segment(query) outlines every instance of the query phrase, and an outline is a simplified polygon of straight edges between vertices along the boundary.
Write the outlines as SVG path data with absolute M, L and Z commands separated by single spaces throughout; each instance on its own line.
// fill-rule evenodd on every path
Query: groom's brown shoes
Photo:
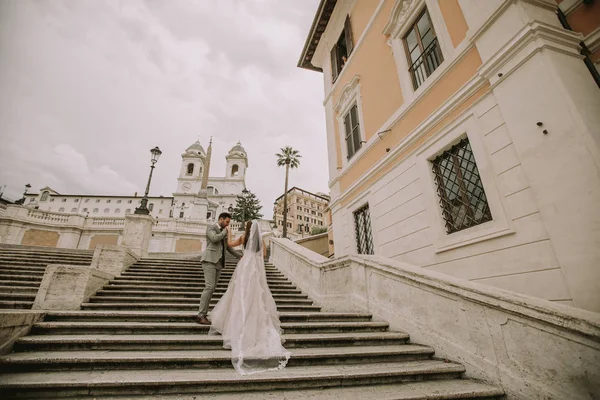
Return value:
M 196 318 L 195 316 L 195 320 L 198 324 L 205 325 L 211 325 L 211 321 L 204 317 L 197 316 Z

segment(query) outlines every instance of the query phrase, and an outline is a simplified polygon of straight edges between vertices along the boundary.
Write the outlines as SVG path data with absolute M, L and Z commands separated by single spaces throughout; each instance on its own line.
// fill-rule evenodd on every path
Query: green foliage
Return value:
M 277 161 L 277 166 L 282 166 L 289 165 L 290 168 L 298 168 L 300 163 L 299 159 L 301 156 L 298 151 L 289 146 L 285 146 L 287 147 L 281 148 L 281 153 L 276 153 Z
M 327 227 L 317 226 L 313 226 L 311 229 L 311 235 L 316 235 L 321 234 L 327 232 Z
M 232 213 L 232 220 L 244 223 L 243 222 L 262 218 L 263 214 L 259 213 L 262 208 L 258 199 L 255 194 L 250 191 L 248 191 L 246 195 L 238 195 L 236 200 L 236 204 Z

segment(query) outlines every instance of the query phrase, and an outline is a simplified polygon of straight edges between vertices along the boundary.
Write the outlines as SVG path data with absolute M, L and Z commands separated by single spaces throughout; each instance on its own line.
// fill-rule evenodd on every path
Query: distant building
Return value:
M 312 227 L 327 227 L 326 222 L 325 212 L 330 200 L 329 196 L 323 193 L 316 194 L 293 186 L 288 192 L 288 212 L 287 216 L 288 232 L 292 234 L 303 236 L 311 233 Z M 284 196 L 282 195 L 276 199 L 274 206 L 274 219 L 278 232 L 283 232 L 283 210 Z
M 207 154 L 201 144 L 196 140 L 183 154 L 176 190 L 172 196 L 149 196 L 148 207 L 152 216 L 159 219 L 168 218 L 195 220 L 213 219 L 221 212 L 235 205 L 236 198 L 246 188 L 245 179 L 248 163 L 247 154 L 239 142 L 226 155 L 226 177 L 208 177 L 203 190 L 203 181 L 210 168 L 210 155 L 212 148 L 211 143 Z M 62 194 L 49 187 L 44 187 L 36 194 L 26 194 L 23 205 L 44 211 L 48 211 L 94 217 L 123 217 L 127 214 L 134 213 L 136 208 L 140 205 L 143 194 L 125 195 L 103 195 Z

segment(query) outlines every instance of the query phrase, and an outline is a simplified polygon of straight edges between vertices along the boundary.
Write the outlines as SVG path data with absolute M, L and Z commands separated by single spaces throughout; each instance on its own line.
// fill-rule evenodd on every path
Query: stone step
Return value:
M 0 265 L 0 271 L 7 270 L 17 270 L 24 271 L 45 272 L 46 267 L 45 265 L 33 266 L 13 265 L 8 266 L 4 266 Z
M 33 325 L 32 334 L 91 334 L 95 333 L 114 334 L 146 334 L 151 333 L 155 334 L 202 333 L 208 332 L 209 326 L 198 324 L 194 322 L 97 322 L 78 321 L 73 322 L 40 322 Z M 352 332 L 371 332 L 375 331 L 382 332 L 388 329 L 389 325 L 385 322 L 374 322 L 370 321 L 360 322 L 320 322 L 291 322 L 281 323 L 281 327 L 285 333 L 293 334 L 298 333 L 329 333 Z
M 127 277 L 116 277 L 112 282 L 121 282 L 138 283 L 142 282 L 158 284 L 163 283 L 174 285 L 190 286 L 193 285 L 204 285 L 204 279 L 184 279 L 160 278 Z M 294 287 L 293 283 L 289 281 L 274 281 L 267 279 L 268 286 L 287 287 Z M 230 278 L 224 277 L 218 281 L 218 284 L 228 285 Z M 30 279 L 23 279 L 26 280 L 35 280 L 35 277 L 30 277 Z M 41 278 L 37 279 L 41 281 Z
M 198 369 L 181 369 L 170 371 L 159 369 L 150 369 L 128 370 L 125 374 L 119 370 L 98 372 L 88 371 L 9 373 L 0 374 L 0 389 L 7 397 L 26 398 L 60 397 L 88 395 L 94 396 L 115 395 L 121 396 L 148 393 L 156 395 L 164 394 L 238 392 L 255 390 L 299 389 L 321 387 L 338 387 L 343 382 L 344 386 L 368 384 L 382 384 L 459 378 L 465 369 L 462 365 L 434 360 L 347 365 L 318 365 L 307 367 L 290 367 L 280 371 L 272 371 L 241 377 L 233 368 L 205 369 L 200 373 Z
M 31 253 L 58 253 L 79 254 L 92 255 L 94 252 L 94 250 L 82 249 L 73 249 L 55 248 L 39 246 L 32 246 L 17 244 L 0 244 L 0 251 L 5 252 L 7 251 L 11 252 L 12 251 L 17 252 L 19 251 Z
M 63 351 L 14 353 L 0 358 L 0 373 L 15 372 L 92 370 L 157 369 L 210 368 L 231 368 L 231 350 L 155 350 L 146 352 L 132 351 Z M 387 346 L 300 348 L 290 349 L 291 357 L 287 366 L 289 367 L 323 365 L 392 362 L 424 360 L 430 359 L 434 352 L 432 348 L 426 346 L 407 344 Z
M 5 287 L 26 287 L 31 288 L 36 290 L 39 288 L 40 282 L 27 282 L 23 282 L 19 280 L 9 279 L 0 279 L 0 286 Z
M 64 258 L 60 257 L 54 258 L 45 258 L 41 257 L 37 258 L 27 257 L 0 257 L 0 265 L 36 265 L 59 264 L 74 264 L 87 265 L 91 264 L 92 258 Z
M 11 275 L 24 276 L 28 276 L 43 277 L 43 276 L 45 272 L 45 266 L 44 268 L 37 271 L 31 270 L 27 270 L 15 268 L 10 268 L 0 267 L 0 274 L 5 275 L 3 276 Z
M 196 316 L 198 312 L 184 312 L 134 311 L 48 311 L 45 316 L 44 321 L 90 321 L 103 322 L 114 321 L 161 322 L 191 322 Z M 279 317 L 281 322 L 314 322 L 318 321 L 327 322 L 341 321 L 346 322 L 371 321 L 372 316 L 370 314 L 358 313 L 313 312 L 312 312 L 290 312 L 286 313 L 281 313 Z
M 0 309 L 30 309 L 33 305 L 33 301 L 8 300 L 0 300 Z
M 149 310 L 157 310 L 155 311 L 163 310 L 184 311 L 197 310 L 200 304 L 164 303 L 83 303 L 80 309 L 87 310 Z M 320 307 L 316 306 L 302 305 L 282 305 L 277 307 L 278 311 L 282 312 L 283 311 L 320 311 Z
M 197 276 L 203 274 L 203 270 L 199 269 L 194 271 L 190 271 L 186 270 L 182 271 L 176 271 L 160 269 L 142 269 L 129 267 L 124 273 L 132 274 L 131 273 L 148 275 L 171 276 Z M 280 277 L 284 278 L 286 276 L 279 272 L 270 271 L 272 272 L 266 272 L 266 276 L 276 277 Z M 234 271 L 223 271 L 221 275 L 232 275 Z
M 122 277 L 149 278 L 162 280 L 166 278 L 170 279 L 185 280 L 195 280 L 205 278 L 203 273 L 188 274 L 164 273 L 144 273 L 133 271 L 126 271 L 121 274 L 121 278 Z M 273 281 L 287 281 L 287 277 L 275 275 L 270 274 L 266 274 L 267 279 Z M 223 273 L 220 275 L 225 278 L 231 278 L 233 274 Z
M 363 399 L 392 400 L 497 400 L 504 398 L 504 392 L 500 389 L 487 384 L 472 380 L 451 379 L 417 382 L 408 382 L 380 385 L 340 386 L 323 389 L 312 389 L 265 391 L 253 391 L 220 393 L 212 394 L 207 397 L 201 397 L 195 394 L 182 395 L 178 394 L 173 395 L 163 394 L 159 395 L 161 400 L 196 400 L 201 398 L 208 400 L 304 400 L 308 399 L 329 400 Z M 151 396 L 103 396 L 102 400 L 115 400 L 132 399 L 145 400 L 156 399 Z M 95 397 L 81 397 L 85 399 L 92 399 Z
M 186 298 L 199 299 L 202 292 L 202 290 L 194 291 L 152 291 L 154 292 L 135 290 L 109 290 L 101 289 L 96 292 L 95 296 L 98 297 L 110 296 L 131 297 L 142 297 L 146 298 L 151 297 Z M 288 294 L 272 293 L 274 298 L 286 298 L 290 299 L 294 298 L 299 299 L 306 299 L 309 297 L 305 294 Z M 217 297 L 217 293 L 214 293 L 212 298 Z M 0 292 L 2 292 L 1 288 Z
M 83 334 L 30 335 L 18 339 L 14 348 L 14 352 L 29 351 L 99 350 L 181 350 L 204 349 L 222 349 L 223 343 L 221 336 L 202 333 L 190 334 L 118 334 L 88 333 Z M 385 332 L 353 332 L 318 334 L 293 334 L 285 333 L 281 336 L 285 341 L 284 346 L 289 349 L 296 348 L 354 346 L 373 346 L 398 345 L 408 343 L 409 335 L 402 332 Z
M 20 282 L 24 281 L 37 282 L 41 282 L 42 278 L 42 276 L 38 276 L 24 275 L 22 274 L 18 275 L 14 275 L 6 274 L 0 271 L 0 281 L 7 281 Z
M 116 294 L 111 296 L 91 296 L 88 302 L 95 303 L 110 303 L 131 302 L 129 301 L 137 302 L 160 303 L 167 303 L 190 304 L 199 305 L 201 295 L 194 297 L 142 297 L 120 296 Z M 277 305 L 312 305 L 313 301 L 309 299 L 286 299 L 279 297 L 275 299 Z M 213 296 L 210 302 L 216 304 L 219 299 Z
M 161 287 L 161 281 L 145 280 L 136 280 L 115 278 L 115 280 L 111 281 L 110 285 L 114 286 L 122 283 L 128 285 L 137 285 L 141 286 L 144 285 L 156 287 Z M 164 282 L 170 287 L 175 285 L 179 287 L 179 289 L 185 288 L 187 289 L 193 287 L 204 287 L 203 282 Z M 271 290 L 276 289 L 296 289 L 296 287 L 293 283 L 289 282 L 290 283 L 269 283 L 269 287 Z M 217 284 L 216 288 L 226 288 L 230 282 L 225 280 L 221 279 Z
M 30 300 L 32 303 L 35 299 L 37 293 L 4 293 L 0 292 L 0 301 L 13 301 L 11 300 L 20 301 L 25 301 L 29 302 Z
M 37 286 L 33 287 L 27 286 L 6 286 L 2 285 L 1 287 L 0 285 L 0 293 L 31 293 L 36 294 L 39 288 Z
M 101 290 L 112 291 L 136 290 L 148 292 L 174 291 L 176 292 L 184 290 L 185 291 L 192 291 L 196 292 L 201 291 L 205 288 L 201 285 L 187 286 L 183 288 L 180 286 L 166 286 L 154 284 L 142 284 L 132 285 L 122 282 L 112 282 L 106 286 Z M 270 287 L 272 294 L 279 293 L 301 293 L 301 290 L 296 288 L 278 288 Z M 216 287 L 215 293 L 225 292 L 226 287 L 224 284 Z

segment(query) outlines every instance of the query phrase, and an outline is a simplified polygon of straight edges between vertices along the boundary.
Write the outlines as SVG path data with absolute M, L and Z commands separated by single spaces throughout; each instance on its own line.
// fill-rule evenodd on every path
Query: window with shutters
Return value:
M 343 119 L 344 123 L 347 157 L 348 160 L 352 158 L 357 151 L 361 148 L 362 144 L 360 128 L 357 105 L 353 104 L 349 111 L 345 114 Z
M 343 68 L 353 49 L 353 41 L 349 15 L 347 16 L 345 21 L 344 28 L 338 40 L 331 50 L 332 82 L 335 82 Z

